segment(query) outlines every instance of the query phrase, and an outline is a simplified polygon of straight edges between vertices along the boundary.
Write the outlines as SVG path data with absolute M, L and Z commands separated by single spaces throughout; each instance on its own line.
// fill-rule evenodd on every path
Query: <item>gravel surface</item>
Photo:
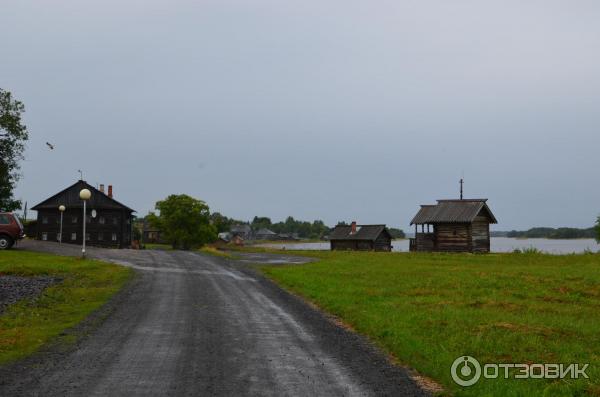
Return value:
M 25 277 L 2 275 L 0 273 L 0 314 L 10 305 L 15 303 L 22 299 L 33 298 L 41 295 L 45 288 L 61 281 L 59 278 L 41 276 L 37 277 Z
M 362 337 L 337 325 L 326 316 L 259 275 L 248 262 L 300 262 L 303 258 L 251 255 L 237 261 L 190 252 L 92 249 L 88 252 L 90 257 L 113 261 L 137 270 L 136 281 L 107 306 L 111 308 L 103 320 L 73 347 L 64 351 L 52 350 L 0 369 L 0 395 L 89 396 L 161 396 L 165 395 L 248 396 L 423 396 L 428 394 L 417 385 L 406 369 L 392 365 L 388 358 Z M 78 247 L 36 242 L 25 242 L 19 248 L 77 255 Z

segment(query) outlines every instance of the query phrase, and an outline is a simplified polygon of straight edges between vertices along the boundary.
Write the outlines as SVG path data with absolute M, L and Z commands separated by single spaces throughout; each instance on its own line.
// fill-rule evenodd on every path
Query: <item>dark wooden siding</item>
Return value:
M 131 243 L 131 215 L 127 211 L 113 210 L 97 210 L 97 218 L 91 218 L 91 209 L 87 215 L 89 220 L 86 226 L 86 232 L 90 237 L 86 244 L 92 246 L 110 247 L 119 248 L 129 247 Z M 42 240 L 46 237 L 46 241 L 58 241 L 58 235 L 60 231 L 60 212 L 57 210 L 38 209 L 37 233 L 36 238 Z M 84 212 L 80 209 L 68 209 L 64 212 L 63 219 L 63 234 L 62 243 L 82 244 L 83 232 L 82 221 Z M 116 239 L 112 239 L 115 234 Z
M 435 247 L 435 237 L 434 233 L 418 233 L 416 236 L 416 243 L 415 251 L 433 251 Z
M 487 216 L 482 215 L 478 215 L 475 219 L 472 225 L 472 252 L 489 252 L 490 248 L 489 220 Z
M 390 236 L 386 233 L 382 232 L 377 238 L 374 243 L 374 249 L 377 251 L 391 251 L 391 240 Z
M 439 224 L 434 226 L 435 240 L 435 251 L 456 252 L 467 252 L 471 250 L 471 224 L 450 224 Z

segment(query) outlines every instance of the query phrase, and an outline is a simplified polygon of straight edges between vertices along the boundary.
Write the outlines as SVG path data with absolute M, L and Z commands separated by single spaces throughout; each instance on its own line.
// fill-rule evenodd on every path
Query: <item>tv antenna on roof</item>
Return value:
M 463 191 L 464 177 L 461 177 L 459 184 L 460 182 L 460 200 L 463 200 Z
M 79 168 L 78 171 L 80 174 L 80 180 L 84 181 L 83 180 L 83 174 L 81 170 Z

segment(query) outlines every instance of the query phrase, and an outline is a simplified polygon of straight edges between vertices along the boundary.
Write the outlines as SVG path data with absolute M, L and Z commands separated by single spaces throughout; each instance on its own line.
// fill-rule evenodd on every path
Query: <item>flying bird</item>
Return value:
M 48 142 L 46 142 L 46 145 L 52 150 L 54 150 L 54 146 Z

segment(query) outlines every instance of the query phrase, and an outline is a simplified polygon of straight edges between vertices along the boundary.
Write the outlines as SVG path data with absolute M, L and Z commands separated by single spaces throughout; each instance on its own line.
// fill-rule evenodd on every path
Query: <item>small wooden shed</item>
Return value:
M 410 239 L 409 251 L 464 252 L 490 252 L 490 234 L 489 225 L 498 223 L 487 204 L 487 199 L 454 199 L 452 200 L 438 200 L 436 205 L 423 205 L 412 220 L 411 225 L 415 224 L 415 237 Z
M 364 250 L 387 251 L 391 251 L 392 248 L 391 243 L 392 237 L 385 225 L 357 225 L 355 221 L 350 225 L 337 225 L 334 229 L 330 236 L 331 250 Z

